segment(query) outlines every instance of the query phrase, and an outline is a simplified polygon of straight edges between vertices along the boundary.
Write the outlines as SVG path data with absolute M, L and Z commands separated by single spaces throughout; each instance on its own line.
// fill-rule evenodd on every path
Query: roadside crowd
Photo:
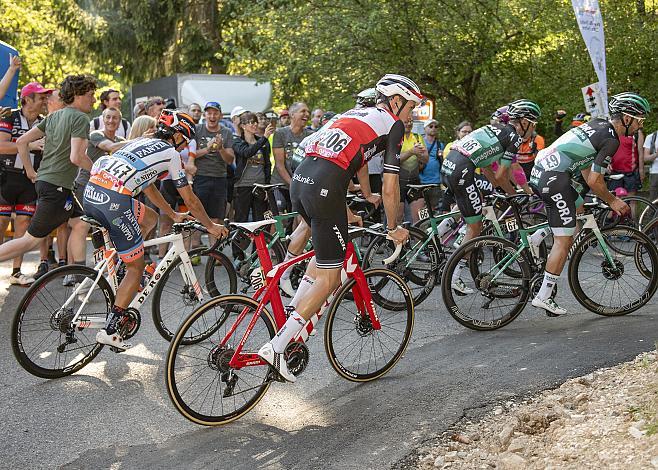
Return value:
M 155 96 L 134 106 L 132 123 L 121 112 L 122 99 L 119 90 L 107 89 L 99 94 L 100 116 L 91 119 L 85 136 L 87 156 L 93 161 L 121 147 L 125 141 L 154 135 L 158 117 L 163 109 L 184 109 L 196 122 L 196 136 L 181 153 L 188 179 L 210 218 L 219 224 L 226 218 L 239 222 L 263 219 L 270 206 L 268 201 L 253 192 L 254 183 L 281 185 L 274 190 L 277 210 L 291 211 L 289 187 L 296 165 L 295 150 L 305 139 L 335 117 L 336 113 L 318 108 L 311 110 L 306 103 L 296 102 L 277 113 L 254 111 L 236 105 L 227 115 L 219 101 L 177 104 L 174 99 Z M 25 233 L 36 210 L 37 193 L 32 176 L 27 174 L 18 155 L 16 140 L 48 116 L 68 106 L 60 98 L 60 89 L 43 87 L 39 82 L 29 82 L 21 88 L 19 109 L 0 108 L 0 242 L 4 242 L 4 235 L 13 217 L 14 238 L 20 237 Z M 472 132 L 474 126 L 466 120 L 455 126 L 453 141 L 447 143 L 438 138 L 439 124 L 434 118 L 423 121 L 423 132 L 415 133 L 413 116 L 405 124 L 405 133 L 400 156 L 400 198 L 403 203 L 397 219 L 416 222 L 426 201 L 411 197 L 407 192 L 408 184 L 441 184 L 441 162 L 453 143 Z M 71 203 L 78 206 L 71 218 L 56 229 L 57 259 L 49 236 L 40 246 L 41 262 L 34 276 L 21 272 L 22 256 L 14 258 L 10 284 L 28 286 L 49 270 L 51 266 L 85 262 L 88 225 L 79 218 L 83 213 L 80 205 L 90 173 L 80 169 L 72 189 L 75 197 Z M 630 137 L 620 136 L 620 146 L 612 161 L 612 172 L 625 175 L 622 179 L 609 181 L 609 189 L 631 195 L 642 189 L 648 170 L 650 199 L 658 199 L 658 131 L 646 136 L 641 131 Z M 523 141 L 515 164 L 528 180 L 537 152 L 545 147 L 545 138 L 535 132 Z M 576 114 L 569 123 L 565 110 L 555 113 L 555 137 L 589 120 L 590 116 L 584 113 Z M 183 203 L 170 177 L 160 181 L 160 190 L 172 209 L 180 211 Z M 383 164 L 382 159 L 373 158 L 368 163 L 372 192 L 381 192 Z M 8 70 L 0 82 L 0 99 L 6 94 L 9 84 L 21 65 L 19 57 L 13 57 Z M 440 186 L 431 192 L 431 210 L 450 210 L 449 202 Z M 40 139 L 29 147 L 34 170 L 38 171 L 45 140 Z M 157 230 L 162 236 L 171 229 L 172 220 L 161 214 Z M 167 248 L 161 245 L 153 255 L 163 256 Z

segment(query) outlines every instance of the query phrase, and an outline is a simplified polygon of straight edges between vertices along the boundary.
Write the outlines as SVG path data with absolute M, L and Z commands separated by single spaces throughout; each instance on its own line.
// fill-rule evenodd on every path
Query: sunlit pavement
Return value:
M 152 468 L 384 468 L 412 461 L 414 449 L 464 416 L 476 417 L 498 401 L 548 388 L 591 370 L 629 360 L 641 351 L 652 349 L 658 336 L 655 325 L 656 314 L 655 299 L 639 312 L 621 318 L 604 318 L 585 311 L 570 296 L 565 281 L 560 292 L 562 303 L 574 313 L 565 318 L 549 318 L 529 306 L 513 324 L 497 332 L 479 333 L 462 328 L 444 311 L 438 286 L 429 299 L 417 309 L 413 338 L 405 356 L 387 376 L 371 384 L 357 385 L 338 378 L 325 357 L 321 334 L 311 339 L 311 363 L 295 385 L 274 384 L 259 405 L 240 421 L 218 428 L 203 428 L 186 421 L 171 405 L 164 386 L 163 363 L 168 345 L 153 328 L 149 310 L 142 312 L 142 327 L 133 341 L 137 346 L 124 354 L 115 354 L 106 349 L 87 367 L 71 377 L 49 381 L 30 376 L 15 362 L 9 341 L 9 329 L 14 310 L 26 289 L 9 285 L 10 262 L 0 264 L 0 371 L 3 432 L 0 453 L 3 468 L 104 468 L 121 469 Z M 37 254 L 29 254 L 24 272 L 31 273 L 36 269 Z

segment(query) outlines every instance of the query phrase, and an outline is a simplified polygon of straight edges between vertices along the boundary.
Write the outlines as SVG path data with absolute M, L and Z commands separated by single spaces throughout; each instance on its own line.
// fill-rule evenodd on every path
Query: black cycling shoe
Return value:
M 49 270 L 49 266 L 48 261 L 41 261 L 36 272 L 33 277 L 35 280 L 46 274 Z

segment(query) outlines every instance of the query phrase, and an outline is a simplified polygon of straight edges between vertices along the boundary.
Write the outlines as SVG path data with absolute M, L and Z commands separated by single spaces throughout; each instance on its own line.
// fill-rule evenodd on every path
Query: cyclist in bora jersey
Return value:
M 264 345 L 257 354 L 267 362 L 287 381 L 294 382 L 296 378 L 289 370 L 283 354 L 287 345 L 301 330 L 307 321 L 316 313 L 339 284 L 348 240 L 346 202 L 346 194 L 350 180 L 356 173 L 364 198 L 378 205 L 380 197 L 371 193 L 370 188 L 367 161 L 376 155 L 384 154 L 383 200 L 388 222 L 388 234 L 397 243 L 403 243 L 408 237 L 408 230 L 395 225 L 399 201 L 399 176 L 400 152 L 404 131 L 404 124 L 413 109 L 424 100 L 419 88 L 412 80 L 400 75 L 387 74 L 376 84 L 377 102 L 375 107 L 355 109 L 346 112 L 329 126 L 314 134 L 314 138 L 306 145 L 306 156 L 295 172 L 290 190 L 294 210 L 298 212 L 311 228 L 315 255 L 296 293 L 303 299 L 291 313 L 287 321 L 272 340 Z
M 619 135 L 632 136 L 642 127 L 644 119 L 650 111 L 650 106 L 646 99 L 634 93 L 622 93 L 612 97 L 608 106 L 610 114 L 610 119 L 600 118 L 594 119 L 568 131 L 546 149 L 539 152 L 532 170 L 530 184 L 545 203 L 550 227 L 554 236 L 554 243 L 547 261 L 542 285 L 537 295 L 532 302 L 533 306 L 544 309 L 553 316 L 567 314 L 566 310 L 558 305 L 552 297 L 553 289 L 562 271 L 572 244 L 576 226 L 576 209 L 582 205 L 583 201 L 580 195 L 580 184 L 573 180 L 580 171 L 590 189 L 616 212 L 622 215 L 630 210 L 628 205 L 608 190 L 603 176 L 619 146 Z
M 509 194 L 515 194 L 515 189 L 511 183 L 510 167 L 515 158 L 524 137 L 532 133 L 541 114 L 539 106 L 530 100 L 521 99 L 509 103 L 507 107 L 508 124 L 499 123 L 489 124 L 476 130 L 454 143 L 445 159 L 441 169 L 449 188 L 453 194 L 457 205 L 467 225 L 467 230 L 462 243 L 480 235 L 482 228 L 482 198 L 477 186 L 475 169 L 479 168 L 494 186 L 499 186 Z M 466 260 L 461 260 L 454 272 L 451 282 L 452 289 L 462 294 L 470 294 L 474 291 L 467 287 L 461 279 L 461 273 L 466 264 Z M 499 162 L 498 170 L 494 173 L 490 166 L 495 162 Z
M 126 274 L 117 291 L 115 301 L 104 328 L 97 333 L 96 341 L 109 345 L 123 351 L 131 346 L 125 343 L 116 330 L 126 310 L 138 290 L 145 266 L 142 233 L 147 233 L 156 226 L 158 218 L 157 213 L 134 198 L 142 191 L 158 209 L 176 222 L 185 221 L 189 216 L 174 211 L 153 184 L 162 175 L 168 172 L 190 211 L 208 230 L 210 234 L 219 238 L 229 233 L 224 226 L 212 222 L 188 183 L 179 151 L 195 137 L 195 125 L 193 119 L 185 113 L 164 109 L 159 117 L 157 129 L 153 138 L 142 138 L 131 142 L 111 155 L 101 157 L 92 167 L 89 181 L 85 188 L 83 206 L 86 214 L 98 221 L 109 231 L 110 237 L 126 267 Z

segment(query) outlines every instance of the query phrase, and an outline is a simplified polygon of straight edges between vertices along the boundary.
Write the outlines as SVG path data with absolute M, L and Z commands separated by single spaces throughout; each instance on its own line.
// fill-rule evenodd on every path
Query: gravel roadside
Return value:
M 612 468 L 645 469 L 658 468 L 658 352 L 642 353 L 633 361 L 567 381 L 558 388 L 524 400 L 510 401 L 497 406 L 477 423 L 465 419 L 417 452 L 419 456 L 413 465 L 405 461 L 404 468 L 414 467 L 424 469 L 446 468 L 465 469 L 559 469 Z

